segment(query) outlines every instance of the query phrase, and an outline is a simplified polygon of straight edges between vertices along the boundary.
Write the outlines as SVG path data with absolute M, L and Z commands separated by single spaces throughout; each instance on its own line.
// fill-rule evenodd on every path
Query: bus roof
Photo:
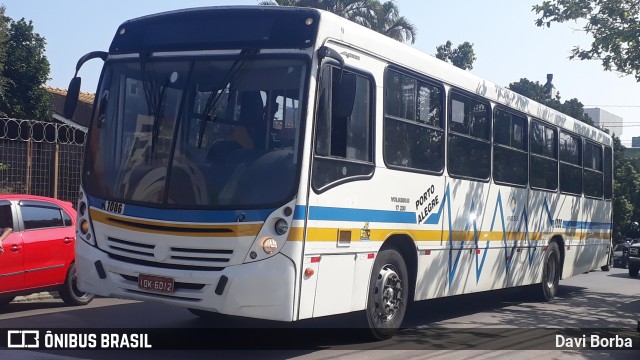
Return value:
M 578 134 L 605 144 L 611 147 L 613 143 L 610 135 L 600 129 L 596 128 L 503 87 L 499 86 L 468 71 L 459 68 L 382 34 L 326 11 L 321 11 L 321 20 L 318 38 L 318 47 L 324 42 L 329 43 L 333 42 L 381 59 L 386 62 L 423 75 L 443 83 L 485 98 L 497 104 L 501 104 L 526 114 L 534 118 L 546 121 Z M 346 59 L 347 63 L 353 59 Z
M 109 50 L 111 54 L 138 53 L 190 50 L 257 48 L 307 48 L 333 43 L 348 47 L 404 69 L 418 73 L 443 83 L 485 98 L 497 104 L 501 104 L 531 116 L 551 123 L 578 134 L 611 146 L 613 142 L 610 135 L 601 130 L 480 77 L 438 59 L 431 55 L 327 11 L 315 9 L 280 6 L 215 6 L 179 10 L 148 15 L 126 21 L 118 29 Z M 355 61 L 348 58 L 346 62 Z
M 319 13 L 316 9 L 272 6 L 227 6 L 225 7 L 207 7 L 186 9 L 149 15 L 129 20 L 120 25 L 114 37 L 109 50 L 110 54 L 143 53 L 166 51 L 178 51 L 220 49 L 238 49 L 255 48 L 259 49 L 280 48 L 308 48 L 314 45 L 318 26 Z

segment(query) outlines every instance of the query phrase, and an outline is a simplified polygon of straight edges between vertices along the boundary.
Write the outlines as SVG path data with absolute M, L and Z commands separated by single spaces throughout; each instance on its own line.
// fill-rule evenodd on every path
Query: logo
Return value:
M 511 212 L 511 216 L 507 216 L 507 221 L 513 222 L 518 221 L 518 217 L 516 214 L 517 205 L 517 201 L 515 197 L 512 195 L 509 199 L 509 203 L 508 205 L 510 209 Z
M 363 228 L 361 228 L 360 233 L 360 240 L 365 241 L 369 241 L 370 239 L 370 235 L 369 222 L 366 222 Z
M 512 214 L 516 212 L 515 211 L 517 206 L 517 199 L 516 201 L 515 197 L 511 196 L 509 200 L 509 206 L 512 213 Z
M 39 339 L 40 335 L 38 330 L 8 330 L 8 338 L 7 340 L 8 348 L 39 348 Z

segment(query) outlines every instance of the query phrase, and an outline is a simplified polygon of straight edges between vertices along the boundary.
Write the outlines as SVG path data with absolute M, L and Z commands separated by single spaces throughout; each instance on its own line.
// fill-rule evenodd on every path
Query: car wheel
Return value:
M 3 306 L 9 304 L 15 297 L 16 296 L 6 295 L 0 295 L 0 306 Z
M 640 265 L 636 264 L 629 264 L 628 268 L 629 274 L 629 276 L 634 278 L 638 277 L 638 276 L 640 269 Z
M 390 248 L 379 252 L 375 260 L 370 281 L 368 298 L 366 311 L 366 315 L 369 327 L 374 338 L 381 340 L 390 338 L 398 329 L 401 325 L 403 321 L 407 307 L 409 286 L 408 279 L 408 274 L 405 263 L 400 253 L 395 248 Z
M 547 250 L 544 255 L 544 260 L 543 264 L 541 288 L 536 291 L 537 296 L 541 301 L 548 302 L 552 301 L 555 297 L 557 290 L 561 272 L 560 254 L 558 246 L 556 242 L 551 242 L 547 248 Z
M 85 293 L 78 289 L 77 284 L 77 274 L 76 270 L 75 263 L 72 263 L 68 270 L 66 278 L 64 283 L 59 291 L 61 299 L 68 305 L 75 306 L 81 305 L 85 305 L 89 303 L 93 300 L 94 296 L 93 294 Z

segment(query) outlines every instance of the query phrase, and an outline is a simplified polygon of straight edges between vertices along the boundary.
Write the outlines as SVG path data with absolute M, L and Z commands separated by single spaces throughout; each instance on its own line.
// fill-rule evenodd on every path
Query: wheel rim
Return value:
M 377 277 L 374 292 L 375 309 L 377 316 L 381 321 L 386 322 L 392 320 L 401 306 L 403 299 L 402 297 L 403 293 L 402 281 L 392 265 L 386 264 L 388 265 L 383 266 Z
M 555 286 L 556 274 L 556 267 L 557 269 L 556 259 L 553 253 L 552 253 L 549 258 L 547 262 L 546 269 L 546 284 L 549 289 L 551 289 Z

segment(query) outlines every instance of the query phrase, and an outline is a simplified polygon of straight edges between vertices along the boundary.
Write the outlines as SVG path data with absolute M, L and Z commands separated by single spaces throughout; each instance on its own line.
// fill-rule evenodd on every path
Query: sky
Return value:
M 536 14 L 530 9 L 543 0 L 486 0 L 482 1 L 464 0 L 396 0 L 400 13 L 417 27 L 417 40 L 412 46 L 433 56 L 437 46 L 451 40 L 455 46 L 466 41 L 472 42 L 477 58 L 471 72 L 504 87 L 523 78 L 544 84 L 548 73 L 554 74 L 553 82 L 563 101 L 576 98 L 588 107 L 599 107 L 624 119 L 624 126 L 621 138 L 623 145 L 630 146 L 632 137 L 640 135 L 640 85 L 633 76 L 623 76 L 617 73 L 604 71 L 599 61 L 569 60 L 570 51 L 575 45 L 589 46 L 591 38 L 583 32 L 581 23 L 556 24 L 544 29 L 535 26 Z M 86 53 L 97 50 L 107 51 L 118 26 L 126 20 L 154 13 L 184 8 L 223 5 L 258 5 L 258 0 L 237 1 L 225 0 L 125 0 L 91 1 L 58 0 L 54 1 L 30 0 L 0 0 L 6 7 L 6 15 L 15 20 L 31 20 L 36 32 L 47 40 L 45 54 L 50 63 L 51 73 L 47 85 L 66 89 L 74 73 L 77 60 Z M 79 74 L 82 78 L 82 91 L 95 92 L 102 64 L 100 60 L 93 60 L 84 65 Z

